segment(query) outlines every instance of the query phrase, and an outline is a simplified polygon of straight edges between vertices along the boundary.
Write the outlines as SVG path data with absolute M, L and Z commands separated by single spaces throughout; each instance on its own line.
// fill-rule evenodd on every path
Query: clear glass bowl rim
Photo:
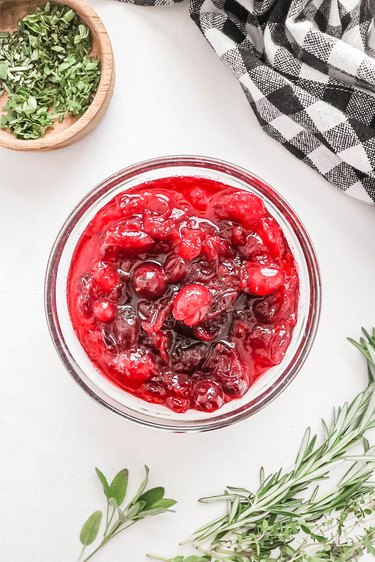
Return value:
M 45 279 L 45 310 L 48 328 L 54 345 L 59 356 L 66 369 L 78 385 L 96 402 L 123 417 L 149 427 L 177 432 L 206 431 L 224 427 L 252 416 L 280 395 L 296 376 L 306 359 L 314 341 L 320 317 L 321 301 L 321 286 L 320 271 L 316 254 L 311 239 L 299 217 L 282 196 L 264 180 L 241 167 L 223 160 L 200 156 L 176 155 L 150 159 L 129 166 L 108 177 L 87 193 L 71 212 L 59 232 L 52 248 L 48 261 Z M 292 360 L 285 367 L 274 384 L 240 410 L 224 414 L 211 423 L 207 420 L 187 421 L 186 426 L 179 424 L 174 425 L 171 419 L 162 424 L 160 418 L 144 419 L 151 417 L 142 415 L 136 416 L 126 411 L 126 407 L 119 408 L 94 392 L 82 379 L 79 373 L 80 369 L 71 356 L 60 333 L 59 319 L 56 304 L 56 282 L 60 258 L 65 244 L 78 221 L 93 204 L 109 190 L 142 173 L 164 168 L 181 166 L 208 169 L 226 174 L 248 184 L 276 206 L 292 229 L 302 249 L 309 277 L 310 291 L 310 300 L 304 337 Z

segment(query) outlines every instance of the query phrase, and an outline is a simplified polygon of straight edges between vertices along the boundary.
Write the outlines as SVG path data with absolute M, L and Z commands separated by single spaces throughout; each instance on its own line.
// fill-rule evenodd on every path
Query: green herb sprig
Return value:
M 129 474 L 127 469 L 120 470 L 110 484 L 103 473 L 96 467 L 96 473 L 102 485 L 107 504 L 104 529 L 101 542 L 83 559 L 87 547 L 93 544 L 98 536 L 103 518 L 103 511 L 96 511 L 90 515 L 81 529 L 80 538 L 82 549 L 79 560 L 85 562 L 89 560 L 111 540 L 137 522 L 149 516 L 155 516 L 169 511 L 176 504 L 176 500 L 164 498 L 165 492 L 164 487 L 158 487 L 147 489 L 149 476 L 149 468 L 145 467 L 146 475 L 134 497 L 123 507 L 127 492 Z
M 6 92 L 8 100 L 3 109 L 5 113 L 0 118 L 0 128 L 9 128 L 18 139 L 35 139 L 43 137 L 48 127 L 52 127 L 56 119 L 61 122 L 67 115 L 80 116 L 85 112 L 91 103 L 100 81 L 100 62 L 97 58 L 88 56 L 92 48 L 92 40 L 89 28 L 83 25 L 76 13 L 68 7 L 48 3 L 42 8 L 38 8 L 33 12 L 20 20 L 17 31 L 13 33 L 0 32 L 0 96 Z
M 371 447 L 364 435 L 375 426 L 375 328 L 369 333 L 363 329 L 363 336 L 358 343 L 350 339 L 368 360 L 369 386 L 351 402 L 334 411 L 331 423 L 322 422 L 323 436 L 320 443 L 317 435 L 312 435 L 310 428 L 306 431 L 293 467 L 288 470 L 281 470 L 266 477 L 263 467 L 260 472 L 260 486 L 254 493 L 244 488 L 228 487 L 223 494 L 201 499 L 203 503 L 216 502 L 226 502 L 226 513 L 198 530 L 184 543 L 190 543 L 201 552 L 201 556 L 168 558 L 150 557 L 168 562 L 321 562 L 325 561 L 336 562 L 356 561 L 365 552 L 375 555 L 375 447 Z M 338 481 L 331 478 L 339 467 L 347 469 Z M 323 493 L 317 483 L 327 479 Z

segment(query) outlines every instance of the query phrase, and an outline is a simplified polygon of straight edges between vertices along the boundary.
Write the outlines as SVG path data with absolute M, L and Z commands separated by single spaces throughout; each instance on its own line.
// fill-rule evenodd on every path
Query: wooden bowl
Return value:
M 110 40 L 107 32 L 101 20 L 92 8 L 83 0 L 52 0 L 53 3 L 70 6 L 78 15 L 81 19 L 91 30 L 93 46 L 90 54 L 99 58 L 101 62 L 101 77 L 98 89 L 91 104 L 85 113 L 81 117 L 67 116 L 62 123 L 57 123 L 46 131 L 45 136 L 34 140 L 26 140 L 18 139 L 9 131 L 5 129 L 0 129 L 0 146 L 21 151 L 43 151 L 65 147 L 82 138 L 96 126 L 104 114 L 112 98 L 115 80 L 115 70 L 113 54 Z M 0 0 L 0 31 L 16 31 L 19 20 L 39 6 L 44 6 L 48 0 Z M 7 95 L 0 96 L 0 113 L 7 100 Z

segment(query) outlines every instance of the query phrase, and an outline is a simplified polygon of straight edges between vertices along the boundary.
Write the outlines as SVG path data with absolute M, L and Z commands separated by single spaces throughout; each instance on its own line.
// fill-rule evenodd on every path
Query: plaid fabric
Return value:
M 341 190 L 354 197 L 369 203 L 375 202 L 375 37 L 373 12 L 374 0 L 191 0 L 190 14 L 208 41 L 239 81 L 264 131 L 284 145 L 290 152 L 308 164 Z M 134 4 L 163 5 L 171 4 L 173 0 L 131 0 Z

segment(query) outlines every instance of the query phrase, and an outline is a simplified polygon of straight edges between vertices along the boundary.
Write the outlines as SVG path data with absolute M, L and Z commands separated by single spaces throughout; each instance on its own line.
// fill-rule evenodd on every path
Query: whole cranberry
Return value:
M 161 216 L 165 217 L 169 216 L 170 212 L 170 207 L 169 200 L 167 196 L 161 194 L 157 194 L 149 192 L 144 193 L 145 209 L 145 214 Z
M 87 319 L 91 319 L 92 313 L 92 308 L 93 300 L 91 290 L 92 281 L 86 282 L 86 279 L 85 282 L 81 284 L 81 290 L 77 298 L 77 307 L 83 318 Z
M 218 382 L 211 380 L 201 380 L 194 385 L 192 399 L 194 407 L 199 410 L 211 412 L 220 408 L 224 403 L 224 395 L 222 387 Z
M 233 246 L 240 246 L 244 244 L 246 239 L 246 232 L 241 225 L 234 225 L 229 231 L 230 240 Z
M 280 289 L 256 302 L 253 309 L 256 319 L 260 322 L 267 324 L 274 324 L 283 318 L 288 316 L 289 312 L 292 308 L 290 296 L 283 286 Z
M 186 345 L 183 340 L 182 344 L 177 343 L 174 348 L 172 358 L 173 368 L 176 372 L 187 373 L 194 373 L 203 362 L 207 354 L 207 346 L 202 343 L 198 343 L 191 345 L 191 341 Z
M 165 293 L 167 286 L 167 280 L 163 269 L 159 264 L 153 263 L 145 263 L 138 266 L 134 271 L 132 277 L 132 282 L 134 289 L 138 295 L 144 298 L 152 300 L 159 298 Z
M 204 234 L 202 231 L 185 227 L 181 229 L 181 233 L 180 234 L 181 238 L 179 242 L 176 246 L 176 251 L 178 255 L 187 260 L 191 260 L 197 257 L 201 252 L 202 247 L 202 243 L 204 239 Z
M 189 267 L 187 273 L 186 279 L 191 282 L 200 282 L 205 283 L 210 280 L 215 278 L 215 264 L 212 262 L 208 263 L 208 261 L 204 259 L 198 259 L 197 261 L 191 262 Z
M 261 229 L 262 237 L 269 249 L 271 254 L 273 258 L 284 255 L 285 250 L 285 245 L 283 233 L 280 226 L 274 218 L 270 216 L 266 216 L 261 219 Z
M 144 206 L 144 200 L 142 196 L 137 194 L 125 194 L 121 196 L 118 202 L 119 208 L 123 217 L 125 218 L 133 216 L 134 214 L 138 214 L 142 213 Z
M 187 411 L 189 407 L 190 403 L 189 399 L 178 396 L 170 395 L 166 398 L 165 402 L 167 406 L 168 407 L 172 410 L 178 413 L 183 413 Z
M 117 373 L 123 377 L 128 383 L 137 385 L 137 384 L 142 383 L 152 378 L 156 371 L 153 356 L 147 349 L 133 349 L 131 350 L 125 351 L 117 355 L 113 362 L 113 366 Z
M 115 248 L 117 251 L 127 255 L 137 255 L 146 252 L 151 249 L 154 244 L 154 241 L 151 236 L 140 230 L 131 230 L 125 223 L 121 223 L 109 228 L 105 236 L 104 245 L 104 253 L 106 254 L 108 249 Z
M 99 299 L 103 297 L 103 292 L 99 285 L 95 283 L 93 279 L 89 278 L 84 278 L 86 279 L 82 279 L 81 290 L 82 297 L 94 300 Z
M 208 342 L 211 341 L 217 337 L 222 327 L 218 325 L 216 321 L 215 322 L 207 321 L 193 327 L 193 333 L 196 338 L 204 342 Z
M 207 209 L 208 203 L 207 196 L 204 190 L 198 187 L 194 187 L 189 191 L 188 196 L 188 198 L 192 204 L 195 208 L 201 211 L 205 211 Z
M 246 374 L 245 376 L 235 379 L 227 380 L 222 382 L 223 389 L 226 395 L 232 398 L 239 398 L 243 396 L 248 390 L 250 386 L 249 378 Z
M 132 231 L 142 231 L 144 226 L 142 217 L 137 215 L 136 215 L 129 217 L 122 221 L 121 223 L 121 227 L 127 230 Z
M 146 215 L 144 221 L 144 226 L 145 232 L 151 236 L 155 240 L 159 240 L 163 241 L 174 240 L 178 238 L 178 226 L 176 222 L 173 218 L 168 218 L 166 219 L 163 217 L 155 215 Z
M 284 278 L 282 271 L 277 265 L 270 265 L 248 262 L 246 266 L 247 272 L 246 287 L 247 291 L 254 295 L 263 296 L 268 295 L 279 289 L 283 282 Z
M 218 218 L 232 220 L 239 223 L 247 228 L 251 228 L 258 225 L 262 217 L 267 213 L 264 205 L 260 198 L 257 196 L 245 191 L 237 191 L 235 192 L 223 195 L 216 201 L 214 208 Z
M 263 240 L 261 236 L 257 232 L 253 232 L 248 234 L 243 244 L 239 248 L 240 253 L 247 259 L 253 259 L 259 256 L 267 255 L 268 249 Z
M 96 318 L 102 322 L 106 323 L 111 322 L 115 319 L 116 315 L 116 306 L 112 303 L 102 299 L 103 300 L 98 300 L 93 303 L 92 309 L 94 314 Z
M 117 342 L 115 338 L 112 330 L 112 326 L 110 327 L 106 324 L 105 323 L 102 327 L 102 340 L 106 348 L 110 353 L 115 354 L 117 351 Z
M 151 380 L 151 381 L 146 382 L 140 387 L 139 391 L 139 395 L 147 401 L 153 403 L 158 403 L 160 404 L 164 402 L 167 395 L 167 390 L 165 386 L 162 382 L 158 381 Z
M 84 342 L 85 344 L 85 348 L 90 350 L 90 359 L 96 361 L 100 361 L 103 357 L 104 352 L 105 354 L 106 349 L 105 345 L 103 341 L 101 332 L 97 330 L 90 330 L 85 338 Z
M 205 242 L 204 249 L 204 253 L 206 254 L 208 261 L 217 261 L 221 257 L 225 257 L 232 256 L 233 254 L 232 250 L 229 245 L 227 241 L 222 238 L 218 236 L 209 236 Z
M 106 263 L 102 261 L 98 261 L 93 267 L 91 273 L 92 277 L 95 282 L 102 290 L 104 292 L 108 294 L 114 289 L 116 288 L 120 281 L 120 276 L 116 269 L 113 265 Z
M 180 281 L 186 274 L 187 270 L 186 264 L 183 258 L 172 253 L 166 260 L 164 264 L 164 268 L 165 274 L 169 283 L 176 283 Z
M 190 395 L 192 387 L 192 382 L 191 377 L 186 374 L 180 373 L 167 372 L 164 376 L 167 387 L 169 391 L 176 395 L 187 399 Z
M 216 377 L 217 377 L 222 385 L 224 392 L 229 396 L 236 398 L 243 396 L 250 386 L 250 381 L 246 365 L 240 359 L 236 350 L 220 343 L 216 347 L 214 354 L 215 370 Z
M 199 323 L 204 318 L 208 311 L 212 300 L 212 296 L 209 290 L 201 284 L 190 284 L 182 288 L 177 294 L 173 303 L 173 315 L 176 320 L 184 322 L 187 326 L 193 326 Z
M 120 307 L 113 327 L 113 336 L 117 344 L 122 348 L 132 348 L 137 342 L 139 333 L 140 323 L 135 311 L 131 305 L 125 305 L 127 306 Z
M 258 362 L 265 366 L 269 367 L 279 364 L 283 359 L 291 339 L 291 332 L 289 327 L 285 324 L 281 322 L 275 326 L 269 325 L 258 325 L 249 336 L 249 340 L 253 351 L 253 358 Z

